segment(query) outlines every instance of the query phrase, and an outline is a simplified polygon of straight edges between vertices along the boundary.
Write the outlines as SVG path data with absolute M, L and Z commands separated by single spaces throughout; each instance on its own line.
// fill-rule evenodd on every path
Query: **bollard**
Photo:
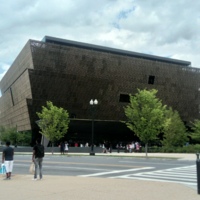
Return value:
M 197 175 L 197 189 L 199 195 L 200 193 L 200 164 L 199 153 L 195 154 L 197 155 L 196 165 Z

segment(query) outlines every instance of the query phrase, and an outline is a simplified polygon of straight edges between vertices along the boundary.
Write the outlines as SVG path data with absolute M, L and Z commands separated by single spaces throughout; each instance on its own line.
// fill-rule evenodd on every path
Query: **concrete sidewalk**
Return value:
M 44 180 L 32 181 L 33 176 L 28 174 L 20 175 L 14 174 L 11 180 L 3 180 L 3 176 L 1 174 L 0 187 L 0 193 L 1 199 L 31 200 L 38 200 L 42 199 L 55 200 L 62 200 L 66 199 L 71 200 L 102 200 L 106 199 L 113 200 L 132 199 L 137 200 L 170 200 L 168 199 L 177 200 L 200 200 L 200 195 L 197 194 L 197 189 L 192 188 L 182 184 L 151 181 L 133 180 L 121 179 L 95 178 L 58 176 L 54 176 L 44 175 Z M 149 154 L 149 157 L 175 158 L 179 159 L 192 160 L 196 161 L 196 155 L 192 154 Z M 110 156 L 110 154 L 99 154 L 102 156 Z M 129 155 L 126 152 L 125 156 Z M 121 154 L 122 157 L 124 154 Z M 112 154 L 113 156 L 116 154 Z
M 122 152 L 118 153 L 117 152 L 114 152 L 110 153 L 95 153 L 95 156 L 112 156 L 127 157 L 131 157 L 150 158 L 155 158 L 178 159 L 188 160 L 192 160 L 196 161 L 197 155 L 193 153 L 189 154 L 183 153 L 148 153 L 148 156 L 146 157 L 146 154 L 142 152 L 143 153 L 126 153 Z M 90 153 L 77 153 L 73 152 L 73 153 L 70 152 L 67 154 L 64 155 L 73 156 L 89 156 Z M 32 155 L 32 152 L 15 152 L 15 155 Z M 44 154 L 48 155 L 52 155 L 52 153 L 51 152 L 47 152 Z M 60 153 L 56 152 L 54 152 L 54 155 L 60 155 Z M 0 154 L 1 156 L 1 151 Z
M 181 184 L 146 181 L 136 180 L 113 179 L 95 178 L 71 177 L 61 176 L 63 177 L 53 176 L 45 176 L 43 180 L 32 181 L 32 175 L 14 175 L 11 180 L 0 181 L 1 199 L 29 200 L 42 200 L 46 199 L 51 200 L 81 200 L 107 200 L 105 199 L 114 200 L 132 199 L 137 200 L 199 200 L 200 197 L 197 193 L 197 191 L 187 186 Z
M 150 153 L 146 154 L 149 155 L 146 157 L 146 155 L 145 153 L 118 153 L 114 152 L 112 153 L 95 153 L 96 156 L 115 156 L 130 157 L 134 158 L 135 157 L 144 158 L 152 158 L 175 159 L 190 160 L 194 160 L 195 162 L 197 158 L 196 154 L 177 153 Z M 86 156 L 90 154 L 88 153 L 70 153 L 68 155 L 79 155 Z M 61 153 L 57 153 L 58 155 Z

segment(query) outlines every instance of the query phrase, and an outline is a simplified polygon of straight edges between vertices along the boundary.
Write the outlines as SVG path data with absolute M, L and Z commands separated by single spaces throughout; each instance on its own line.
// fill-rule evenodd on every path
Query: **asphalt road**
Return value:
M 191 185 L 196 185 L 196 173 L 195 162 L 187 160 L 166 159 L 156 158 L 140 158 L 118 157 L 112 157 L 108 156 L 104 157 L 98 156 L 78 156 L 56 155 L 45 155 L 43 163 L 43 174 L 49 175 L 70 176 L 94 177 L 105 178 L 119 178 L 134 179 L 151 180 L 171 182 L 178 182 Z M 15 155 L 14 167 L 13 174 L 29 174 L 29 167 L 31 163 L 31 155 Z

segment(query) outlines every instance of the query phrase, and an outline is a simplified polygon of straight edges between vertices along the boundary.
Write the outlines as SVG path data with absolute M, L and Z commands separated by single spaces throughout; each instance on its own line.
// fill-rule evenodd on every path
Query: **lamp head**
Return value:
M 95 100 L 91 99 L 89 103 L 91 104 L 89 105 L 97 105 L 98 104 L 98 100 L 96 98 Z

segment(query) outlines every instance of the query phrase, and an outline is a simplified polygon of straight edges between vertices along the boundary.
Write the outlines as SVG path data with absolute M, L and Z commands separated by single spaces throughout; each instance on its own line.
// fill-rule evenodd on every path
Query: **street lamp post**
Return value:
M 97 99 L 93 100 L 92 98 L 90 101 L 91 102 L 89 102 L 92 108 L 92 136 L 91 140 L 92 138 L 91 143 L 91 150 L 90 155 L 95 155 L 94 148 L 94 117 L 95 107 L 98 103 Z

